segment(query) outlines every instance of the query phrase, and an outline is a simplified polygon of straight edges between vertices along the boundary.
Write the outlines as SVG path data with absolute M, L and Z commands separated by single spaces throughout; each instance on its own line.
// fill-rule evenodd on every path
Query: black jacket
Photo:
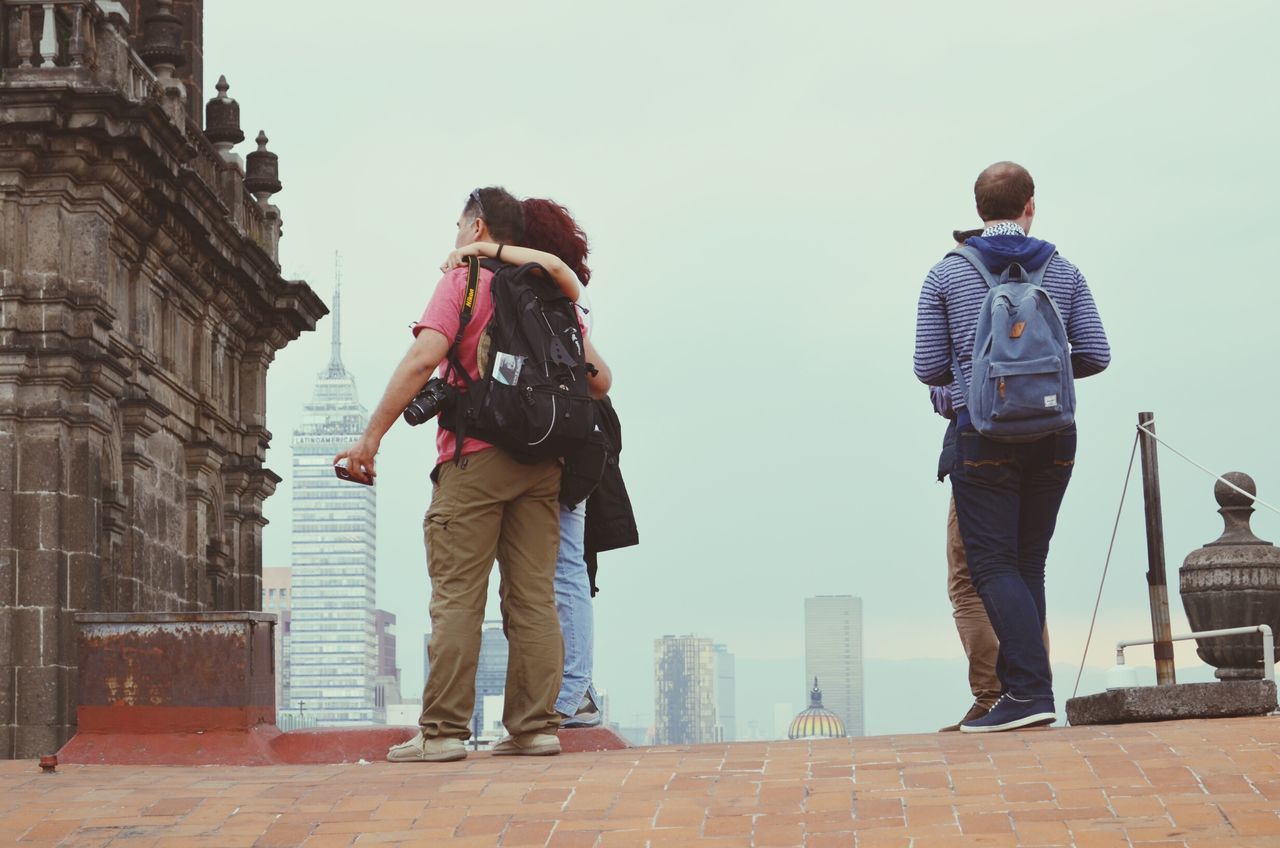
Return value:
M 608 439 L 609 450 L 604 474 L 598 486 L 587 500 L 584 537 L 586 562 L 591 583 L 592 597 L 596 594 L 597 553 L 637 545 L 639 538 L 631 502 L 620 470 L 619 459 L 622 448 L 621 424 L 609 398 L 596 401 L 596 420 Z

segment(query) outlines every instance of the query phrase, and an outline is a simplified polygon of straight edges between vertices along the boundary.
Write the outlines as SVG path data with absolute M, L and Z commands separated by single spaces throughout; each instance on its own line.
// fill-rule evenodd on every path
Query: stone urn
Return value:
M 1280 634 L 1280 548 L 1257 538 L 1250 529 L 1250 517 L 1254 511 L 1251 498 L 1218 480 L 1213 490 L 1226 526 L 1220 538 L 1188 554 L 1180 571 L 1180 591 L 1187 618 L 1194 632 L 1266 624 L 1272 628 L 1273 634 Z M 1263 677 L 1262 635 L 1256 634 L 1197 639 L 1197 652 L 1200 658 L 1217 669 L 1216 675 L 1220 680 L 1255 679 Z M 1256 494 L 1255 482 L 1246 473 L 1230 472 L 1223 477 L 1250 494 Z

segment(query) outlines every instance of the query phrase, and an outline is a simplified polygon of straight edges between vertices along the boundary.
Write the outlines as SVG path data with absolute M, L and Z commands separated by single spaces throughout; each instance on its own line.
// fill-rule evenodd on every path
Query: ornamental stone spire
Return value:
M 240 106 L 236 100 L 228 96 L 229 85 L 224 74 L 219 79 L 216 85 L 217 95 L 206 104 L 205 134 L 224 160 L 235 163 L 243 170 L 243 163 L 237 155 L 232 152 L 233 147 L 244 140 L 245 136 L 241 127 L 240 116 Z

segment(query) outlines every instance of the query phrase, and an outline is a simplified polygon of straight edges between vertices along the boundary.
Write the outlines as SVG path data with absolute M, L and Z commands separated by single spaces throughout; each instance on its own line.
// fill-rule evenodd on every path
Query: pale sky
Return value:
M 1155 410 L 1160 434 L 1210 468 L 1251 472 L 1264 498 L 1280 503 L 1280 459 L 1269 435 L 1280 407 L 1269 368 L 1277 361 L 1274 204 L 1280 188 L 1275 43 L 1280 7 L 1273 2 L 1078 2 L 1058 4 L 646 2 L 642 4 L 494 2 L 475 6 L 395 0 L 374 4 L 226 1 L 205 8 L 206 88 L 225 72 L 251 138 L 264 128 L 281 160 L 284 270 L 331 299 L 333 250 L 344 255 L 344 358 L 372 409 L 434 285 L 468 192 L 488 183 L 566 203 L 592 239 L 594 338 L 615 372 L 614 398 L 626 431 L 622 466 L 638 515 L 642 545 L 601 557 L 596 674 L 623 723 L 652 721 L 653 638 L 673 632 L 712 636 L 744 660 L 777 669 L 794 660 L 794 679 L 765 681 L 799 709 L 803 702 L 803 597 L 850 593 L 863 597 L 868 660 L 942 660 L 925 726 L 903 726 L 893 690 L 867 692 L 867 732 L 931 730 L 960 716 L 970 699 L 945 589 L 944 526 L 948 489 L 933 478 L 943 428 L 911 370 L 916 297 L 927 269 L 948 249 L 951 230 L 975 225 L 971 183 L 985 165 L 1008 158 L 1028 166 L 1038 185 L 1034 234 L 1052 242 L 1087 275 L 1114 348 L 1112 369 L 1078 384 L 1079 457 L 1047 568 L 1055 664 L 1078 665 L 1140 410 Z M 396 425 L 379 457 L 378 605 L 397 614 L 406 695 L 419 693 L 428 588 L 421 532 L 434 453 L 432 428 Z M 286 479 L 269 505 L 264 564 L 288 564 L 290 436 L 329 348 L 328 320 L 280 353 L 269 375 L 268 425 L 276 437 L 268 464 Z M 1088 661 L 1107 667 L 1115 640 L 1149 635 L 1141 500 L 1135 477 Z M 1166 452 L 1161 457 L 1174 631 L 1188 630 L 1175 587 L 1181 558 L 1220 533 L 1210 478 Z M 1259 511 L 1254 528 L 1263 538 L 1280 538 L 1280 515 Z M 739 715 L 773 709 L 739 702 Z M 1179 664 L 1199 662 L 1184 644 Z

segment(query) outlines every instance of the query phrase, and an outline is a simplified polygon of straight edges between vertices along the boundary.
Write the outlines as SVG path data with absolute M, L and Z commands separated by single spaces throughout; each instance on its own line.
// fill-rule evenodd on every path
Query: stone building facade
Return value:
M 184 1 L 185 25 L 168 0 L 145 0 L 141 22 L 131 13 L 138 5 L 107 0 L 0 0 L 0 756 L 28 757 L 55 752 L 74 731 L 77 681 L 75 611 L 260 610 L 263 504 L 280 479 L 266 467 L 266 372 L 275 354 L 328 311 L 307 284 L 282 278 L 277 253 L 281 222 L 270 196 L 280 190 L 276 158 L 262 134 L 246 165 L 230 149 L 241 139 L 237 106 L 221 83 L 204 127 L 179 70 L 199 61 L 200 0 Z

